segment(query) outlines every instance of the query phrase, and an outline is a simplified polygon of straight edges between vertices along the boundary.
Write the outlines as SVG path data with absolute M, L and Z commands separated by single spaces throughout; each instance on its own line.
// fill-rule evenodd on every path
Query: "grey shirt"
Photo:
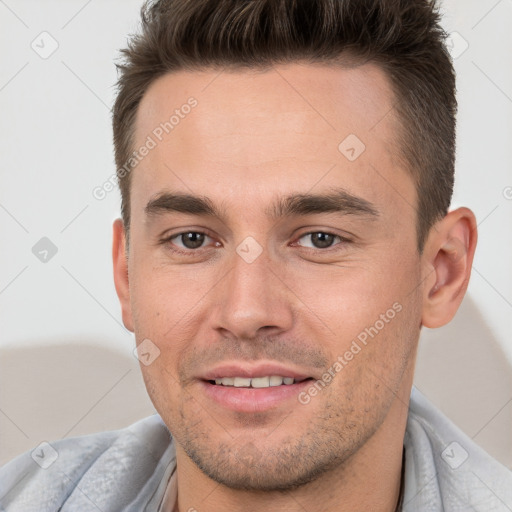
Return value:
M 155 414 L 123 429 L 50 442 L 19 456 L 0 469 L 0 512 L 60 512 L 172 511 L 176 500 L 176 465 L 175 450 L 171 435 L 159 415 Z M 405 459 L 403 512 L 503 512 L 512 511 L 512 472 L 490 457 L 427 401 L 417 390 L 413 388 L 404 443 Z

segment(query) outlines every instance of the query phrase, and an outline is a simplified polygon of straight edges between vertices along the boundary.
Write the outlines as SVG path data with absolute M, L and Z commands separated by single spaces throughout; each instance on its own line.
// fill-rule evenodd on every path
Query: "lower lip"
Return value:
M 201 381 L 201 384 L 207 396 L 223 407 L 234 411 L 251 413 L 264 411 L 281 406 L 287 401 L 294 400 L 298 403 L 298 395 L 304 388 L 311 384 L 311 380 L 307 380 L 289 385 L 274 386 L 265 388 L 254 388 L 216 385 L 206 381 Z

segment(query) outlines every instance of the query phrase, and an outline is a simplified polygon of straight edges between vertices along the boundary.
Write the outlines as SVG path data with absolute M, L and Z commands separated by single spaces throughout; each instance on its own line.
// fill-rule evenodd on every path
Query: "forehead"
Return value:
M 265 70 L 222 70 L 180 71 L 168 74 L 156 80 L 147 91 L 139 106 L 135 128 L 135 148 L 141 147 L 151 138 L 151 149 L 136 168 L 132 180 L 132 202 L 136 201 L 135 194 L 148 198 L 165 188 L 221 198 L 229 192 L 251 193 L 253 197 L 269 196 L 282 187 L 298 193 L 317 187 L 343 186 L 372 201 L 390 199 L 393 194 L 400 193 L 411 199 L 415 192 L 409 174 L 398 166 L 396 136 L 398 124 L 393 107 L 395 99 L 385 73 L 377 65 L 369 64 L 350 68 L 296 63 L 278 66 Z

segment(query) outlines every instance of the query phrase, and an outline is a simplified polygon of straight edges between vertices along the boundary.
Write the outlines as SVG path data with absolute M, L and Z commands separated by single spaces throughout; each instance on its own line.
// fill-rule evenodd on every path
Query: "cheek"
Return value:
M 294 290 L 304 306 L 300 321 L 315 334 L 323 338 L 333 351 L 333 358 L 350 347 L 351 342 L 359 337 L 363 340 L 369 337 L 368 330 L 391 333 L 399 330 L 404 318 L 416 329 L 419 324 L 421 313 L 418 308 L 420 271 L 419 266 L 414 256 L 406 257 L 398 251 L 384 258 L 377 258 L 370 263 L 353 263 L 345 268 L 332 266 L 320 272 L 310 273 L 295 280 L 296 286 Z
M 363 311 L 361 307 L 355 306 L 351 312 L 347 307 L 347 320 L 339 319 L 334 329 L 337 335 L 332 337 L 329 349 L 331 365 L 327 372 L 331 374 L 332 378 L 325 373 L 322 379 L 326 378 L 331 380 L 326 398 L 333 410 L 339 406 L 341 396 L 347 414 L 351 414 L 354 422 L 364 424 L 379 423 L 393 400 L 400 392 L 404 377 L 408 375 L 408 371 L 414 364 L 414 356 L 419 334 L 420 303 L 418 297 L 411 294 L 407 301 L 392 302 L 394 294 L 384 298 L 380 297 L 367 305 L 367 311 Z
M 209 286 L 209 279 L 205 272 L 199 272 L 185 266 L 170 268 L 161 263 L 156 265 L 142 262 L 140 266 L 135 265 L 130 278 L 130 293 L 136 329 L 136 333 L 143 336 L 159 338 L 163 336 L 172 337 L 172 330 L 181 328 L 193 314 Z
M 206 271 L 200 272 L 182 267 L 170 269 L 163 266 L 141 265 L 133 273 L 130 283 L 130 289 L 136 339 L 139 344 L 148 338 L 158 349 L 158 358 L 150 365 L 140 364 L 150 397 L 171 395 L 176 396 L 179 381 L 178 364 L 191 345 L 191 340 L 200 339 L 199 332 L 206 324 L 209 311 L 204 307 L 206 291 L 212 286 L 213 277 L 206 275 Z
M 182 406 L 184 398 L 177 381 L 175 370 L 169 367 L 164 357 L 160 357 L 148 366 L 141 365 L 142 376 L 149 396 L 156 410 L 164 420 L 169 427 L 173 428 L 176 421 L 179 421 L 179 416 L 175 411 L 179 411 Z M 169 411 L 173 411 L 173 414 L 169 414 Z
M 322 321 L 327 331 L 336 336 L 349 337 L 365 326 L 370 322 L 374 321 L 393 304 L 398 296 L 390 288 L 377 281 L 372 273 L 353 268 L 333 271 L 329 276 L 311 275 L 302 277 L 296 288 L 297 296 L 301 298 L 304 305 L 305 318 L 310 317 Z

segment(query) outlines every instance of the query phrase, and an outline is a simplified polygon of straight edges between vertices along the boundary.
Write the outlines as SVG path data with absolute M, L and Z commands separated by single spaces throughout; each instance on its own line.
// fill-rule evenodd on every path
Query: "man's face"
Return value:
M 235 488 L 284 489 L 310 480 L 352 457 L 385 424 L 388 414 L 409 391 L 421 316 L 420 261 L 416 246 L 416 193 L 412 178 L 397 162 L 397 122 L 393 108 L 394 97 L 384 73 L 372 64 L 350 69 L 293 64 L 266 71 L 225 71 L 179 72 L 159 78 L 146 93 L 137 114 L 135 148 L 142 146 L 150 135 L 157 143 L 133 172 L 131 190 L 131 219 L 128 267 L 130 298 L 123 311 L 126 326 L 134 330 L 138 344 L 150 339 L 149 352 L 161 354 L 148 365 L 140 364 L 150 398 L 177 441 L 180 451 L 213 479 Z M 157 140 L 158 127 L 179 109 L 179 121 Z M 182 195 L 207 201 L 207 207 Z M 181 107 L 196 102 L 192 109 Z

